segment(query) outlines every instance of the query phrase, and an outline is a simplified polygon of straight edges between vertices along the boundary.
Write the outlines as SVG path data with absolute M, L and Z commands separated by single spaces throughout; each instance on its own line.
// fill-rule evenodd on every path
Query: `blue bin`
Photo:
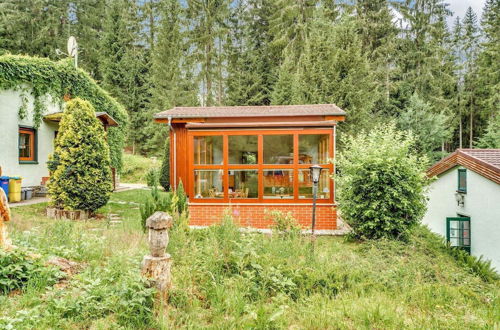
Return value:
M 10 177 L 6 176 L 1 176 L 0 179 L 0 188 L 2 188 L 7 196 L 8 196 L 9 190 L 9 183 Z

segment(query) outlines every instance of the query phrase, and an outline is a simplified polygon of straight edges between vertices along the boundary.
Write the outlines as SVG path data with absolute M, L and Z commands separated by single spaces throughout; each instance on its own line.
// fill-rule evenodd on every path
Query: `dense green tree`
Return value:
M 449 50 L 451 46 L 451 40 L 446 24 L 446 19 L 451 13 L 447 8 L 447 4 L 440 0 L 405 0 L 398 8 L 403 17 L 397 62 L 399 83 L 396 97 L 401 110 L 415 92 L 430 103 L 434 109 L 439 109 L 451 112 L 450 107 L 454 98 L 455 83 L 453 58 Z
M 480 148 L 495 148 L 500 149 L 500 115 L 498 114 L 491 118 L 486 129 L 484 134 L 479 140 L 476 146 Z
M 338 163 L 340 173 L 337 179 L 339 207 L 342 213 L 342 217 L 353 229 L 351 234 L 357 238 L 368 239 L 391 238 L 406 238 L 411 230 L 419 223 L 425 213 L 427 203 L 425 193 L 427 182 L 425 170 L 428 165 L 426 158 L 414 154 L 415 138 L 410 134 L 398 131 L 393 123 L 389 124 L 385 123 L 368 132 L 361 131 L 355 136 L 351 136 L 344 141 L 344 150 L 339 154 Z
M 362 53 L 361 42 L 356 30 L 356 24 L 354 20 L 346 16 L 341 20 L 342 24 L 333 24 L 322 16 L 318 16 L 311 25 L 312 29 L 298 63 L 294 63 L 292 57 L 286 57 L 281 69 L 279 78 L 273 93 L 273 103 L 297 104 L 320 103 L 334 103 L 348 112 L 349 125 L 342 130 L 345 132 L 355 129 L 367 128 L 373 123 L 372 110 L 377 94 L 373 77 L 366 56 Z
M 442 154 L 440 150 L 442 143 L 450 138 L 452 132 L 448 127 L 448 118 L 443 114 L 432 109 L 430 104 L 422 100 L 419 96 L 415 94 L 410 99 L 407 107 L 401 114 L 397 122 L 398 128 L 405 131 L 411 131 L 415 139 L 415 149 L 421 154 L 426 155 L 429 160 L 438 160 Z
M 148 154 L 161 154 L 161 150 L 164 146 L 168 131 L 166 125 L 153 122 L 152 118 L 154 113 L 170 109 L 176 106 L 193 106 L 198 104 L 197 95 L 197 87 L 193 79 L 193 71 L 192 64 L 189 60 L 186 39 L 185 27 L 184 14 L 178 0 L 169 0 L 161 3 L 159 8 L 160 14 L 158 32 L 158 39 L 152 53 L 152 62 L 150 76 L 150 90 L 151 94 L 150 107 L 144 130 L 146 137 L 143 146 L 142 151 Z
M 226 104 L 231 105 L 268 105 L 272 101 L 270 96 L 275 80 L 275 72 L 278 66 L 278 58 L 274 56 L 271 48 L 272 36 L 270 32 L 270 19 L 274 13 L 274 3 L 263 0 L 240 0 L 232 10 L 232 17 L 229 21 L 230 31 L 230 40 L 227 47 L 227 97 Z
M 74 22 L 70 20 L 68 13 L 71 1 L 67 0 L 54 1 L 50 0 L 4 0 L 0 2 L 0 52 L 4 52 L 8 51 L 14 54 L 26 54 L 59 59 L 55 49 L 60 49 L 66 52 L 66 40 L 72 34 Z
M 480 52 L 477 58 L 477 102 L 481 111 L 481 116 L 483 120 L 480 125 L 487 121 L 491 122 L 498 119 L 500 110 L 500 0 L 487 0 L 483 12 L 481 23 L 483 34 L 481 39 Z M 490 123 L 488 127 L 492 127 Z
M 223 79 L 221 66 L 223 61 L 221 52 L 223 48 L 220 44 L 223 42 L 226 22 L 229 10 L 229 0 L 187 0 L 187 18 L 190 22 L 187 26 L 190 30 L 190 34 L 189 38 L 191 55 L 199 66 L 197 74 L 197 81 L 201 84 L 202 96 L 202 104 L 208 106 L 213 105 L 216 99 L 220 103 L 222 100 L 222 91 L 218 90 L 216 84 Z
M 397 90 L 396 83 L 396 69 L 395 65 L 398 41 L 397 38 L 399 32 L 388 0 L 356 0 L 354 7 L 356 20 L 364 53 L 367 57 L 376 82 L 379 98 L 376 102 L 375 109 L 381 115 L 395 115 L 398 110 L 392 103 L 391 96 Z
M 286 56 L 291 57 L 297 60 L 302 52 L 307 41 L 310 30 L 310 24 L 313 19 L 317 2 L 313 0 L 277 0 L 275 12 L 271 19 L 270 26 L 270 31 L 273 36 L 272 44 L 277 54 L 281 53 L 282 57 Z
M 88 101 L 77 98 L 67 102 L 60 124 L 59 133 L 55 141 L 55 146 L 49 167 L 52 173 L 48 187 L 52 205 L 57 208 L 69 210 L 83 210 L 93 212 L 107 203 L 112 191 L 112 178 L 109 146 L 106 141 L 106 134 L 101 123 L 95 116 L 95 109 Z
M 177 0 L 167 0 L 162 3 L 161 7 L 161 14 L 158 35 L 158 40 L 152 54 L 151 87 L 151 105 L 155 110 L 160 111 L 167 110 L 176 106 L 182 106 L 195 105 L 197 102 L 197 89 L 192 80 L 192 69 L 187 59 L 187 46 L 185 40 L 185 33 L 181 32 L 184 27 L 182 8 Z
M 170 138 L 166 139 L 165 144 L 164 153 L 160 170 L 160 174 L 159 181 L 160 184 L 164 189 L 166 191 L 170 190 Z
M 463 30 L 463 35 L 462 40 L 463 54 L 465 59 L 464 64 L 464 87 L 462 93 L 462 97 L 465 109 L 464 114 L 467 114 L 469 141 L 469 148 L 473 148 L 474 134 L 474 128 L 475 116 L 478 111 L 477 92 L 478 86 L 476 61 L 478 52 L 479 36 L 479 28 L 477 24 L 477 17 L 470 6 L 467 10 L 462 22 Z
M 101 36 L 103 32 L 106 12 L 106 1 L 102 0 L 82 0 L 84 1 L 72 2 L 70 15 L 74 16 L 74 26 L 71 33 L 76 37 L 79 47 L 79 66 L 83 68 L 90 73 L 93 78 L 101 81 L 103 68 L 101 65 L 101 50 L 103 45 L 101 40 Z
M 139 7 L 126 0 L 110 0 L 106 9 L 106 19 L 104 23 L 104 31 L 102 37 L 100 66 L 102 66 L 103 86 L 125 106 L 129 113 L 130 123 L 128 140 L 134 151 L 141 151 L 141 144 L 145 140 L 144 129 L 146 122 L 151 120 L 147 108 L 149 99 L 148 70 L 149 60 L 147 51 L 143 45 L 138 43 L 141 29 L 141 19 L 139 15 Z

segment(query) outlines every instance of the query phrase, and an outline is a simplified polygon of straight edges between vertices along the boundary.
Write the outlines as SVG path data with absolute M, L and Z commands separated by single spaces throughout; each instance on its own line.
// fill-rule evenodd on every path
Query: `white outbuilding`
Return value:
M 433 165 L 427 172 L 430 177 L 437 177 L 430 187 L 429 194 L 428 209 L 423 221 L 432 231 L 445 237 L 451 246 L 464 249 L 472 255 L 490 260 L 493 267 L 500 272 L 500 149 L 457 149 L 455 152 Z

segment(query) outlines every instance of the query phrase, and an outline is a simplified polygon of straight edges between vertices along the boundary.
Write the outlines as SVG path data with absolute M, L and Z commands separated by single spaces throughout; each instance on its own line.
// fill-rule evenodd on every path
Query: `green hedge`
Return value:
M 6 90 L 11 89 L 21 91 L 23 103 L 18 111 L 20 118 L 25 118 L 26 112 L 27 93 L 31 93 L 34 98 L 34 117 L 35 127 L 39 126 L 46 111 L 46 103 L 42 101 L 44 96 L 50 95 L 55 102 L 60 101 L 62 106 L 64 95 L 68 94 L 72 97 L 79 97 L 90 102 L 97 112 L 107 112 L 119 123 L 119 127 L 110 127 L 108 131 L 108 141 L 111 153 L 111 164 L 120 171 L 122 167 L 122 152 L 128 120 L 127 112 L 121 105 L 95 82 L 83 69 L 75 69 L 71 61 L 67 59 L 57 62 L 45 58 L 11 55 L 2 55 L 0 59 L 0 90 Z

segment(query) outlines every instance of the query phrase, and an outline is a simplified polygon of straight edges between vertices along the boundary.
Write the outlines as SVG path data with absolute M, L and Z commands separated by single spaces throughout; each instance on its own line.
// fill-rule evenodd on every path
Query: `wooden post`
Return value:
M 142 276 L 143 276 L 150 280 L 157 289 L 160 302 L 165 302 L 168 294 L 168 290 L 171 286 L 171 265 L 172 263 L 171 256 L 165 251 L 169 241 L 168 230 L 172 225 L 172 217 L 166 213 L 158 211 L 156 212 L 146 220 L 146 226 L 148 229 L 148 238 L 150 251 L 150 255 L 145 256 L 142 263 Z

